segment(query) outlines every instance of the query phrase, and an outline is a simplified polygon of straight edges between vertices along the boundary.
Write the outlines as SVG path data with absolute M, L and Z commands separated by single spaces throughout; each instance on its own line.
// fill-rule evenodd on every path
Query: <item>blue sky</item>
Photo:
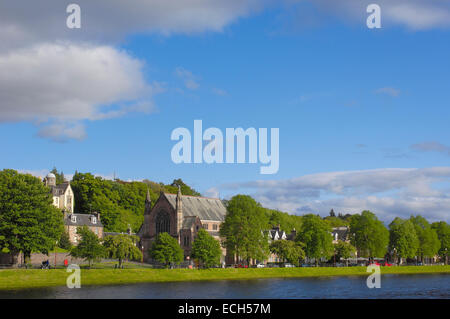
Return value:
M 124 91 L 103 105 L 98 104 L 104 97 L 94 96 L 81 105 L 69 104 L 75 114 L 91 102 L 97 113 L 87 108 L 84 116 L 55 116 L 50 112 L 44 117 L 23 115 L 30 110 L 24 106 L 15 114 L 13 104 L 3 103 L 0 139 L 5 153 L 0 159 L 0 166 L 40 174 L 54 166 L 68 174 L 78 171 L 95 173 L 110 178 L 114 173 L 123 180 L 148 179 L 168 183 L 179 177 L 207 196 L 227 197 L 240 192 L 252 194 L 265 205 L 294 213 L 317 212 L 325 214 L 333 207 L 338 211 L 355 213 L 363 209 L 372 209 L 386 219 L 396 215 L 422 214 L 433 220 L 440 219 L 449 220 L 450 142 L 449 75 L 450 29 L 432 14 L 438 9 L 450 14 L 450 7 L 433 7 L 431 2 L 424 12 L 430 14 L 429 25 L 413 25 L 409 17 L 402 20 L 387 6 L 388 17 L 382 29 L 368 29 L 364 21 L 368 14 L 363 11 L 359 14 L 331 9 L 322 11 L 313 5 L 273 6 L 247 12 L 243 18 L 238 15 L 215 30 L 216 26 L 205 26 L 198 32 L 143 32 L 146 26 L 125 32 L 122 38 L 110 39 L 88 35 L 67 33 L 24 41 L 17 47 L 0 49 L 0 69 L 13 61 L 12 57 L 15 53 L 19 62 L 34 59 L 36 52 L 28 53 L 27 48 L 45 43 L 52 48 L 61 40 L 77 45 L 88 38 L 90 46 L 108 46 L 114 52 L 102 50 L 120 60 L 117 73 L 108 70 L 91 88 L 80 89 L 81 96 L 94 94 L 109 86 Z M 272 128 L 280 128 L 280 168 L 276 175 L 259 175 L 260 164 L 173 164 L 169 153 L 175 142 L 170 140 L 171 130 L 183 126 L 193 131 L 193 122 L 202 119 L 204 128 Z M 13 79 L 13 86 L 32 104 L 35 98 L 28 82 Z M 64 78 L 69 60 L 52 69 L 45 77 Z M 144 102 L 146 108 L 128 108 L 119 115 L 109 115 L 106 110 L 121 110 L 122 105 Z M 34 68 L 32 64 L 15 64 L 19 74 L 30 76 L 24 68 Z M 110 83 L 108 74 L 123 75 L 124 80 Z M 146 87 L 151 93 L 135 93 L 131 87 Z M 68 74 L 76 79 L 68 84 L 77 86 L 78 70 Z M 65 43 L 60 49 L 69 57 L 80 51 L 66 52 Z M 53 88 L 44 84 L 39 87 L 39 99 L 44 90 Z M 327 181 L 322 186 L 311 185 L 322 179 Z M 3 100 L 15 99 L 2 92 Z M 121 72 L 124 64 L 133 70 Z M 70 90 L 60 93 L 61 100 Z

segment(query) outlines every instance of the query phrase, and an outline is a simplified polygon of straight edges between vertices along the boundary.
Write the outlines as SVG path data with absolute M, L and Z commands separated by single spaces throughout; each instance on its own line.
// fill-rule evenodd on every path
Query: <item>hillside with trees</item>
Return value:
M 75 197 L 75 203 L 74 207 L 75 213 L 86 213 L 99 212 L 106 232 L 126 232 L 129 224 L 134 232 L 138 231 L 143 221 L 145 200 L 148 188 L 153 204 L 157 200 L 161 191 L 169 193 L 176 193 L 179 184 L 184 195 L 200 196 L 200 194 L 189 186 L 184 183 L 181 179 L 174 180 L 171 184 L 156 183 L 148 180 L 127 182 L 120 180 L 108 180 L 90 173 L 82 173 L 76 172 L 73 177 L 71 184 Z

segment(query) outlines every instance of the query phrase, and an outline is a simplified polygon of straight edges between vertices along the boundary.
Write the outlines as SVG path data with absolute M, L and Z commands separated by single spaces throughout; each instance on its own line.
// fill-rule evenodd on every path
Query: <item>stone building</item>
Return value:
M 104 237 L 103 236 L 103 226 L 101 222 L 99 213 L 89 214 L 73 214 L 64 213 L 64 229 L 68 232 L 70 240 L 72 244 L 77 245 L 80 239 L 80 235 L 76 232 L 79 227 L 86 226 L 92 231 L 100 238 Z
M 74 211 L 74 195 L 71 187 L 70 182 L 66 181 L 60 184 L 56 185 L 56 177 L 53 173 L 49 173 L 44 179 L 44 184 L 51 188 L 53 199 L 53 205 L 62 210 L 71 213 Z
M 184 252 L 185 260 L 191 255 L 192 244 L 196 237 L 199 230 L 203 228 L 209 232 L 215 239 L 220 240 L 219 235 L 220 225 L 224 221 L 227 210 L 220 199 L 192 196 L 182 195 L 180 187 L 177 194 L 171 194 L 162 192 L 152 208 L 150 196 L 148 192 L 145 204 L 144 222 L 138 234 L 141 240 L 141 246 L 144 256 L 144 261 L 148 262 L 152 261 L 149 255 L 149 249 L 159 233 L 166 232 L 177 239 Z M 226 250 L 222 249 L 221 263 L 225 261 Z
M 338 241 L 343 241 L 348 243 L 350 242 L 349 233 L 349 227 L 343 226 L 339 227 L 336 227 L 332 228 L 333 245 L 338 243 Z

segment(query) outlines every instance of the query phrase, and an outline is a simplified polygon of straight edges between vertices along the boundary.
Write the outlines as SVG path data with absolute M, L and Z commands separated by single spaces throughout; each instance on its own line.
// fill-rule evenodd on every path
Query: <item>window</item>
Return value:
M 207 231 L 209 228 L 209 224 L 205 224 L 204 227 Z
M 218 230 L 218 225 L 217 224 L 213 224 L 213 230 Z
M 94 215 L 92 218 L 92 223 L 95 224 L 97 223 L 97 219 Z
M 75 215 L 71 215 L 71 221 L 72 223 L 76 223 L 76 216 Z
M 168 213 L 163 210 L 162 210 L 157 213 L 155 226 L 156 228 L 156 234 L 162 233 L 165 232 L 170 233 L 170 217 Z
M 187 247 L 190 245 L 190 237 L 188 236 L 184 236 L 184 246 Z

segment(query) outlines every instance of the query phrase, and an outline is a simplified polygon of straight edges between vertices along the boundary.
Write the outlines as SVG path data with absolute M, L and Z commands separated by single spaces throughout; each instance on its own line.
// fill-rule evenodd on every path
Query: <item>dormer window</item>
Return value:
M 94 215 L 92 218 L 92 223 L 95 224 L 97 223 L 97 219 Z
M 76 216 L 75 215 L 71 215 L 71 221 L 72 223 L 76 223 Z

